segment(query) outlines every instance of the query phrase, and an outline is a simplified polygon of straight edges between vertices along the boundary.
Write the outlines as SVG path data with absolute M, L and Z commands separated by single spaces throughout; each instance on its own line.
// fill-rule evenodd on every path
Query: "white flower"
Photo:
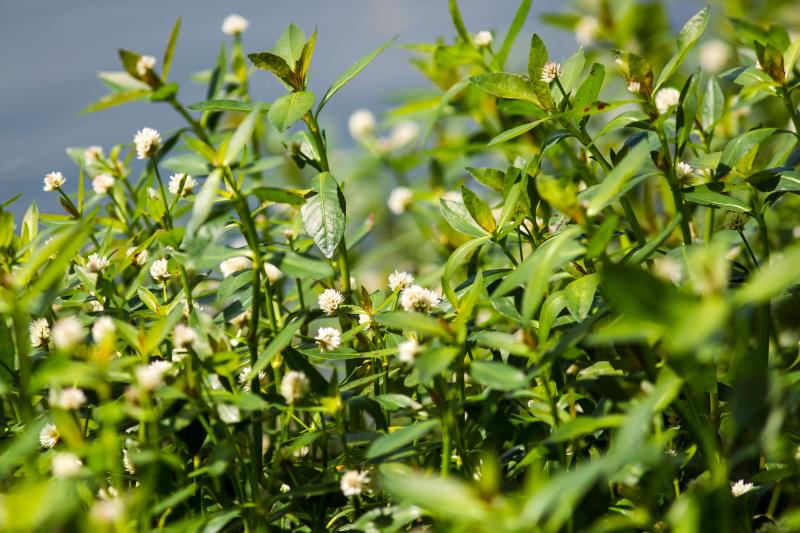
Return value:
M 46 192 L 51 192 L 62 187 L 65 182 L 65 178 L 61 172 L 54 172 L 47 173 L 44 178 L 44 185 L 43 190 Z
M 196 185 L 196 180 L 190 175 L 179 173 L 171 175 L 168 187 L 169 192 L 174 195 L 186 196 L 192 194 L 193 190 Z
M 699 52 L 699 62 L 702 68 L 707 71 L 713 73 L 719 72 L 728 62 L 730 55 L 730 46 L 723 41 L 716 39 L 704 42 L 701 46 Z
M 372 321 L 371 316 L 367 314 L 362 313 L 358 315 L 359 319 L 359 323 L 360 325 L 367 324 L 367 325 L 364 329 L 364 331 L 369 330 L 371 326 Z
M 244 256 L 236 256 L 225 260 L 220 263 L 219 268 L 225 278 L 235 273 L 243 271 L 252 268 L 252 261 L 248 258 Z
M 419 127 L 416 122 L 410 121 L 402 121 L 394 125 L 390 133 L 388 144 L 390 149 L 399 149 L 411 143 L 419 134 Z
M 112 188 L 115 183 L 115 179 L 111 175 L 107 174 L 99 174 L 93 178 L 92 186 L 95 193 L 99 195 L 105 194 Z
M 130 457 L 128 449 L 123 449 L 122 454 L 122 459 L 124 470 L 133 476 L 136 472 L 136 468 L 130 459 Z
M 655 96 L 655 102 L 657 109 L 660 114 L 664 114 L 672 107 L 678 104 L 680 100 L 680 91 L 671 87 L 667 87 L 659 90 Z
M 42 318 L 34 320 L 29 327 L 31 345 L 34 347 L 39 347 L 45 345 L 50 338 L 50 328 L 46 319 Z
M 251 371 L 251 366 L 247 366 L 242 368 L 239 374 L 238 379 L 239 383 L 241 384 L 244 391 L 250 391 L 250 381 L 248 380 L 248 376 Z M 266 374 L 263 370 L 258 373 L 258 381 L 263 382 L 266 378 Z
M 586 46 L 595 41 L 599 32 L 600 25 L 598 19 L 592 16 L 585 16 L 579 20 L 575 27 L 576 40 L 579 45 Z
M 232 14 L 225 18 L 222 24 L 222 33 L 233 36 L 240 35 L 246 31 L 249 25 L 248 20 L 241 16 L 236 14 Z
M 136 64 L 136 71 L 139 76 L 145 76 L 149 70 L 151 70 L 155 67 L 156 63 L 156 58 L 152 56 L 148 55 L 141 55 Z
M 540 78 L 542 82 L 549 83 L 553 81 L 562 75 L 562 70 L 560 64 L 556 62 L 547 62 L 543 67 L 541 73 Z
M 85 394 L 80 388 L 71 387 L 58 391 L 51 389 L 50 394 L 50 403 L 64 410 L 76 410 L 86 403 L 86 398 Z
M 148 199 L 153 200 L 158 199 L 159 195 L 157 191 L 153 188 L 149 186 L 146 190 L 146 195 Z
M 413 193 L 411 189 L 402 186 L 396 188 L 391 191 L 387 204 L 389 208 L 394 214 L 399 215 L 405 212 L 408 207 L 412 204 L 413 197 Z
M 344 302 L 344 297 L 337 289 L 330 288 L 323 291 L 318 298 L 318 303 L 321 310 L 328 315 L 333 315 L 341 304 Z
M 115 497 L 109 498 L 106 497 L 94 502 L 90 510 L 90 516 L 92 520 L 98 523 L 109 524 L 115 523 L 122 519 L 125 511 L 125 506 L 124 501 L 120 498 Z
M 350 470 L 343 474 L 340 480 L 340 487 L 343 494 L 347 497 L 356 496 L 362 493 L 366 485 L 370 482 L 370 478 L 366 472 Z
M 126 256 L 129 256 L 131 259 L 131 263 L 135 266 L 142 266 L 148 262 L 149 258 L 149 253 L 147 249 L 143 249 L 137 254 L 137 247 L 130 247 L 126 252 Z
M 276 282 L 280 280 L 283 276 L 282 271 L 276 266 L 270 263 L 265 263 L 264 268 L 266 276 L 268 280 L 271 284 Z
M 44 426 L 40 432 L 39 437 L 39 442 L 43 448 L 50 449 L 54 447 L 57 443 L 59 441 L 60 435 L 55 424 L 49 423 Z
M 94 145 L 89 147 L 85 149 L 84 154 L 84 159 L 86 166 L 90 166 L 96 163 L 104 156 L 103 149 L 101 146 Z
M 632 80 L 628 83 L 627 88 L 628 91 L 635 94 L 639 94 L 641 90 L 641 86 L 640 82 Z
M 282 233 L 283 237 L 288 241 L 294 240 L 297 236 L 297 235 L 296 231 L 290 228 L 283 228 Z
M 742 232 L 743 231 L 748 220 L 748 216 L 746 213 L 733 211 L 728 211 L 725 217 L 724 222 L 726 229 Z
M 392 274 L 389 275 L 388 281 L 388 285 L 391 291 L 394 292 L 400 291 L 408 287 L 410 287 L 414 280 L 414 276 L 407 272 L 395 270 Z
M 86 268 L 91 272 L 95 273 L 99 273 L 109 266 L 110 262 L 106 256 L 101 256 L 97 253 L 93 253 L 89 255 L 86 261 Z
M 237 423 L 241 421 L 241 416 L 239 408 L 233 405 L 227 404 L 219 404 L 217 407 L 217 411 L 219 416 L 221 420 L 227 424 L 233 424 Z
M 160 146 L 161 142 L 160 134 L 155 129 L 149 128 L 144 128 L 137 132 L 134 138 L 135 149 L 136 149 L 138 159 L 145 159 L 154 155 Z
M 683 179 L 689 176 L 691 176 L 694 170 L 690 164 L 683 161 L 679 161 L 675 168 L 676 174 L 679 179 Z
M 83 463 L 75 454 L 68 452 L 63 452 L 54 455 L 52 461 L 52 472 L 55 477 L 64 478 L 71 478 L 77 476 L 80 472 Z
M 417 285 L 413 285 L 401 291 L 400 300 L 401 305 L 405 311 L 430 312 L 439 304 L 441 297 L 435 292 Z
M 408 364 L 413 363 L 420 351 L 419 343 L 414 339 L 408 339 L 398 345 L 398 359 L 402 362 Z
M 359 140 L 373 133 L 376 127 L 376 119 L 373 113 L 366 109 L 359 109 L 351 114 L 348 120 L 348 127 L 350 135 L 354 139 Z
M 157 361 L 147 365 L 140 365 L 135 368 L 134 372 L 137 382 L 142 389 L 147 391 L 156 389 L 162 385 L 164 374 L 169 371 L 172 367 L 171 363 L 164 361 Z
M 173 338 L 173 344 L 178 348 L 185 348 L 195 343 L 198 337 L 196 331 L 192 328 L 183 324 L 177 324 L 174 329 L 172 334 Z
M 95 342 L 99 343 L 112 336 L 116 332 L 116 327 L 111 317 L 105 316 L 98 319 L 94 324 L 92 328 L 92 336 Z
M 745 482 L 742 478 L 731 485 L 731 492 L 735 498 L 743 495 L 753 490 L 754 487 L 753 483 Z
M 150 268 L 149 272 L 154 281 L 159 282 L 164 282 L 169 279 L 171 275 L 168 269 L 168 262 L 166 258 L 162 258 L 154 261 Z
M 88 302 L 89 311 L 92 312 L 102 312 L 104 309 L 103 305 L 100 301 L 96 300 L 92 300 Z
M 493 41 L 493 36 L 491 32 L 486 30 L 478 31 L 473 40 L 474 44 L 479 47 L 486 47 L 491 45 Z
M 331 327 L 323 327 L 318 329 L 315 339 L 321 351 L 328 352 L 335 350 L 341 345 L 341 332 L 339 329 Z
M 80 321 L 75 317 L 70 316 L 59 320 L 55 322 L 52 328 L 52 338 L 56 347 L 63 350 L 68 350 L 73 348 L 83 340 L 84 334 L 83 327 Z
M 307 393 L 309 386 L 309 381 L 307 377 L 303 372 L 291 370 L 285 374 L 281 381 L 280 388 L 280 392 L 281 394 L 289 404 L 294 404 Z
M 283 493 L 288 493 L 291 489 L 291 488 L 288 484 L 282 483 L 280 487 L 280 492 Z

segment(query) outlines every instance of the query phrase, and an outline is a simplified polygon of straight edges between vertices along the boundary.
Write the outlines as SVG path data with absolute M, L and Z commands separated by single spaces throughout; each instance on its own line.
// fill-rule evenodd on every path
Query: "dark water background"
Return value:
M 95 76 L 98 71 L 121 70 L 116 49 L 125 48 L 156 56 L 160 63 L 168 33 L 178 15 L 184 18 L 170 78 L 182 84 L 179 97 L 184 104 L 204 99 L 204 88 L 189 81 L 191 73 L 211 68 L 222 40 L 221 21 L 230 13 L 240 13 L 251 22 L 244 38 L 246 51 L 268 50 L 291 20 L 309 34 L 318 26 L 319 34 L 311 69 L 311 89 L 319 94 L 355 60 L 397 34 L 399 43 L 430 42 L 441 36 L 450 40 L 454 34 L 445 0 L 263 0 L 259 1 L 139 0 L 0 0 L 0 202 L 20 192 L 25 196 L 10 208 L 19 215 L 35 199 L 43 211 L 58 210 L 56 195 L 42 192 L 42 175 L 52 170 L 61 170 L 68 179 L 65 191 L 75 190 L 78 171 L 65 154 L 66 146 L 110 145 L 131 141 L 136 130 L 147 125 L 163 131 L 180 125 L 180 118 L 165 104 L 136 102 L 90 115 L 78 116 L 79 110 L 108 92 Z M 353 110 L 364 107 L 380 112 L 392 107 L 391 95 L 418 88 L 428 88 L 424 79 L 408 64 L 409 52 L 394 48 L 385 52 L 331 101 L 322 120 L 333 139 L 347 144 L 346 119 Z M 555 58 L 566 58 L 577 46 L 572 35 L 541 24 L 538 14 L 568 9 L 568 4 L 536 1 L 511 57 L 511 68 L 524 68 L 528 38 L 534 30 L 543 37 Z M 514 0 L 461 0 L 461 10 L 471 33 L 484 29 L 498 30 L 501 36 L 511 20 L 518 3 Z M 253 81 L 256 98 L 270 100 L 282 93 L 282 88 L 266 73 L 259 73 Z M 678 27 L 696 10 L 697 1 L 669 1 L 673 25 Z

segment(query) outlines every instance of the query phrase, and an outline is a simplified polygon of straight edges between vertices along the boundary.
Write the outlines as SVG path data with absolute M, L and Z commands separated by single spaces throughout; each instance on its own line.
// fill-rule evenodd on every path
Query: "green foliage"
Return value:
M 99 74 L 110 93 L 85 109 L 89 113 L 138 99 L 169 105 L 186 124 L 166 137 L 142 130 L 131 145 L 67 149 L 77 168 L 45 177 L 45 191 L 59 197 L 64 213 L 42 213 L 34 202 L 17 222 L 5 203 L 0 206 L 0 411 L 2 415 L 0 529 L 4 531 L 190 530 L 213 531 L 794 531 L 800 527 L 800 397 L 798 393 L 800 172 L 797 28 L 773 24 L 790 20 L 791 3 L 767 2 L 727 20 L 716 6 L 693 15 L 673 40 L 661 3 L 605 2 L 597 13 L 544 14 L 544 21 L 576 32 L 582 47 L 557 66 L 542 37 L 521 35 L 533 2 L 522 0 L 500 44 L 490 32 L 471 33 L 455 0 L 448 0 L 455 38 L 404 46 L 432 88 L 401 101 L 382 121 L 361 109 L 348 122 L 356 148 L 340 148 L 322 112 L 329 101 L 395 41 L 390 40 L 354 63 L 318 98 L 307 88 L 317 38 L 291 23 L 268 51 L 248 52 L 240 20 L 225 21 L 231 39 L 195 81 L 205 84 L 205 100 L 183 106 L 179 82 L 167 80 L 179 41 L 180 20 L 173 26 L 161 62 L 127 49 L 119 51 L 122 71 Z M 249 90 L 271 75 L 286 89 L 259 103 Z M 517 66 L 511 45 L 530 42 L 524 63 Z

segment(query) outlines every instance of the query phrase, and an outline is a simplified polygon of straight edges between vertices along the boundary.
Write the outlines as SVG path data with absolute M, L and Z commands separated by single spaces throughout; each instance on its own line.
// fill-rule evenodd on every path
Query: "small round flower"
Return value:
M 667 87 L 659 90 L 655 96 L 655 102 L 657 110 L 661 114 L 665 114 L 672 107 L 678 105 L 680 98 L 680 91 L 671 87 Z
M 600 25 L 598 19 L 592 16 L 585 16 L 579 20 L 575 27 L 576 40 L 579 45 L 584 46 L 590 45 L 592 43 L 596 40 L 599 33 Z
M 81 323 L 76 317 L 71 316 L 60 319 L 53 324 L 51 335 L 56 347 L 63 350 L 68 350 L 73 348 L 79 344 L 83 339 L 84 335 L 83 327 Z
M 148 55 L 141 55 L 136 64 L 136 71 L 139 76 L 145 76 L 148 71 L 152 70 L 155 66 L 157 61 L 155 57 Z
M 266 277 L 271 284 L 276 282 L 280 280 L 283 276 L 283 272 L 276 266 L 270 263 L 265 263 L 264 268 Z
M 232 14 L 225 18 L 222 24 L 222 32 L 228 35 L 233 36 L 240 35 L 246 31 L 249 25 L 248 20 L 241 16 L 236 14 Z
M 173 342 L 174 345 L 179 348 L 185 348 L 190 346 L 196 342 L 198 338 L 196 331 L 192 328 L 183 324 L 177 324 L 172 332 Z
M 135 266 L 144 266 L 149 259 L 149 253 L 147 249 L 143 249 L 137 253 L 137 247 L 129 247 L 125 254 L 131 258 L 131 264 Z
M 753 483 L 745 482 L 742 478 L 731 485 L 731 492 L 735 498 L 743 495 L 751 491 L 754 487 Z
M 306 394 L 309 387 L 309 381 L 304 372 L 291 370 L 285 374 L 281 381 L 280 388 L 280 392 L 288 404 L 294 404 Z
M 728 62 L 730 55 L 730 46 L 723 41 L 717 39 L 713 39 L 701 44 L 699 52 L 699 62 L 702 68 L 707 71 L 712 73 L 716 73 L 723 69 Z
M 541 81 L 548 83 L 553 81 L 562 75 L 562 69 L 560 63 L 554 62 L 547 62 L 542 69 L 540 77 Z
M 50 449 L 54 447 L 58 442 L 60 438 L 60 435 L 55 424 L 49 423 L 44 426 L 40 432 L 39 437 L 39 442 L 43 448 Z
M 392 292 L 397 292 L 402 290 L 411 286 L 414 280 L 414 276 L 407 272 L 395 270 L 392 274 L 389 275 L 388 282 L 388 286 Z
M 61 188 L 65 182 L 65 179 L 62 173 L 53 171 L 45 175 L 44 179 L 44 183 L 43 190 L 46 192 L 51 192 Z
M 88 307 L 90 312 L 96 312 L 94 313 L 102 312 L 104 309 L 103 305 L 100 301 L 96 300 L 92 300 L 88 302 Z
M 416 122 L 406 120 L 398 123 L 392 128 L 388 141 L 388 147 L 391 149 L 399 149 L 411 143 L 419 134 L 419 127 Z
M 225 278 L 231 275 L 242 271 L 252 269 L 252 262 L 248 257 L 242 256 L 236 256 L 225 260 L 220 263 L 219 268 Z
M 55 477 L 62 478 L 72 478 L 77 476 L 80 472 L 83 465 L 82 461 L 74 454 L 69 452 L 62 452 L 53 456 L 52 463 L 52 472 Z
M 399 215 L 405 212 L 407 208 L 411 206 L 413 199 L 413 193 L 411 189 L 402 186 L 396 188 L 391 191 L 387 204 L 389 208 L 394 214 Z
M 743 231 L 748 220 L 748 216 L 746 213 L 734 211 L 728 211 L 725 217 L 724 224 L 726 229 L 733 230 L 740 232 Z
M 402 362 L 408 364 L 413 363 L 420 352 L 420 347 L 418 342 L 414 339 L 408 339 L 398 345 L 398 359 Z
M 130 459 L 129 449 L 123 449 L 122 454 L 122 460 L 125 471 L 131 475 L 134 475 L 136 472 L 136 467 Z
M 90 509 L 90 517 L 94 522 L 102 524 L 113 524 L 119 521 L 123 518 L 125 510 L 125 505 L 123 499 L 116 497 L 104 498 L 93 503 Z
M 84 159 L 86 166 L 91 166 L 97 163 L 104 156 L 103 147 L 95 145 L 87 148 L 84 152 Z
M 106 194 L 112 188 L 115 183 L 115 179 L 111 175 L 107 174 L 99 174 L 93 178 L 92 184 L 94 192 L 99 195 Z
M 441 301 L 441 297 L 435 292 L 417 285 L 413 285 L 401 291 L 400 299 L 400 303 L 405 311 L 427 312 L 431 312 Z
M 169 192 L 174 195 L 187 196 L 193 193 L 193 190 L 196 185 L 196 180 L 190 175 L 179 173 L 171 175 L 168 187 Z
M 229 424 L 235 424 L 241 421 L 241 414 L 239 408 L 234 405 L 228 404 L 218 404 L 217 408 L 217 412 L 220 418 L 224 423 Z
M 282 231 L 282 235 L 286 240 L 291 242 L 293 240 L 297 237 L 297 233 L 294 229 L 290 228 L 284 228 Z
M 159 133 L 155 129 L 149 128 L 144 128 L 137 132 L 134 138 L 134 142 L 138 159 L 145 159 L 156 154 L 161 144 L 161 138 Z
M 348 120 L 348 126 L 349 132 L 352 138 L 358 140 L 362 139 L 373 133 L 376 127 L 376 119 L 374 114 L 370 111 L 366 109 L 359 109 L 351 114 Z
M 70 387 L 60 391 L 50 390 L 50 403 L 64 410 L 77 410 L 86 403 L 86 398 L 85 394 L 80 388 Z
M 51 334 L 49 325 L 46 319 L 41 318 L 35 320 L 30 324 L 29 328 L 31 344 L 34 347 L 38 347 L 46 345 L 49 339 Z
M 107 256 L 102 256 L 96 253 L 93 253 L 87 257 L 86 264 L 86 268 L 91 272 L 96 273 L 100 273 L 109 266 L 110 262 Z
M 486 30 L 478 31 L 473 40 L 474 44 L 479 47 L 487 47 L 491 45 L 493 41 L 493 36 L 491 32 Z
M 628 83 L 627 88 L 627 90 L 632 93 L 635 94 L 639 94 L 641 91 L 641 86 L 640 82 L 633 80 L 632 80 Z
M 244 391 L 250 391 L 250 380 L 248 380 L 248 376 L 251 371 L 251 366 L 244 366 L 240 371 L 238 378 L 239 383 L 241 384 Z M 265 371 L 260 371 L 258 374 L 258 378 L 261 383 L 266 379 L 266 375 Z
M 341 304 L 344 302 L 344 297 L 337 289 L 330 288 L 323 291 L 318 298 L 318 303 L 321 310 L 328 315 L 333 315 Z
M 693 180 L 693 176 L 694 168 L 690 164 L 683 161 L 679 161 L 675 168 L 676 175 L 680 184 L 683 186 L 686 186 L 691 184 Z
M 340 487 L 344 496 L 348 497 L 360 495 L 370 481 L 368 474 L 366 472 L 350 470 L 343 474 L 340 480 Z
M 168 261 L 165 257 L 154 261 L 150 268 L 149 273 L 153 280 L 157 282 L 164 282 L 170 279 L 171 275 L 168 268 Z
M 150 200 L 155 200 L 159 198 L 159 194 L 158 193 L 154 188 L 150 187 L 149 186 L 146 190 L 146 197 Z
M 361 313 L 358 315 L 359 319 L 358 321 L 360 325 L 366 324 L 366 327 L 364 329 L 365 332 L 371 328 L 372 320 L 371 316 L 367 314 Z
M 341 344 L 341 332 L 339 329 L 331 327 L 323 327 L 318 329 L 315 339 L 321 351 L 326 352 L 330 352 L 338 348 Z
M 140 365 L 135 368 L 134 372 L 137 383 L 143 390 L 148 391 L 158 388 L 163 384 L 163 376 L 171 367 L 171 363 L 164 361 L 160 361 L 145 365 Z M 166 365 L 162 364 L 156 364 L 159 363 L 166 363 Z
M 116 331 L 116 327 L 112 318 L 107 316 L 103 316 L 96 321 L 92 327 L 92 337 L 96 343 L 100 343 L 109 338 L 112 338 Z

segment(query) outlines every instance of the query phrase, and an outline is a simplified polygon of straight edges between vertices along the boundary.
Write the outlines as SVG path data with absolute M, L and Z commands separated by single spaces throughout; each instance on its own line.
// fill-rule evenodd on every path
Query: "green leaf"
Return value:
M 402 311 L 393 311 L 376 314 L 374 318 L 378 323 L 386 327 L 406 331 L 415 331 L 422 334 L 437 337 L 446 337 L 448 333 L 437 319 L 427 315 Z
M 583 276 L 572 282 L 562 291 L 564 302 L 571 315 L 578 321 L 582 321 L 586 319 L 592 306 L 596 290 L 600 280 L 600 273 L 592 273 L 587 275 Z
M 344 233 L 345 225 L 345 215 L 340 202 L 340 192 L 335 179 L 329 172 L 322 172 L 315 177 L 313 188 L 318 194 L 308 199 L 301 209 L 301 217 L 306 231 L 323 254 L 328 258 L 332 258 Z
M 490 233 L 494 232 L 497 226 L 491 210 L 487 204 L 471 190 L 466 187 L 462 186 L 462 196 L 466 209 L 475 221 L 485 230 Z
M 270 71 L 286 86 L 291 89 L 302 90 L 302 88 L 297 82 L 291 68 L 284 58 L 269 52 L 249 53 L 248 57 L 255 67 L 264 70 Z
M 747 213 L 751 212 L 750 207 L 745 203 L 737 199 L 718 192 L 710 191 L 701 191 L 699 192 L 688 192 L 683 195 L 685 200 L 689 202 L 708 207 L 725 209 L 727 210 Z
M 291 22 L 278 39 L 273 49 L 273 52 L 284 59 L 290 65 L 294 65 L 300 58 L 306 41 L 306 37 L 303 30 Z
M 223 159 L 223 165 L 230 165 L 238 156 L 241 151 L 251 139 L 256 124 L 260 117 L 260 107 L 258 103 L 247 117 L 242 122 L 238 127 L 230 139 L 225 147 L 225 151 Z
M 589 74 L 577 91 L 574 100 L 574 104 L 576 108 L 585 107 L 596 101 L 602 88 L 605 76 L 605 69 L 603 65 L 595 62 L 592 66 Z
M 447 369 L 452 361 L 459 355 L 460 350 L 453 346 L 442 346 L 425 351 L 415 362 L 414 366 L 419 375 L 419 382 L 426 385 L 430 384 L 435 376 L 439 375 Z
M 625 420 L 625 415 L 616 415 L 592 416 L 584 416 L 570 421 L 556 429 L 550 436 L 548 440 L 551 442 L 568 442 L 602 430 L 619 427 Z
M 671 58 L 660 74 L 656 82 L 655 87 L 656 91 L 669 79 L 680 66 L 691 49 L 697 41 L 707 26 L 709 9 L 708 5 L 692 17 L 684 26 L 679 33 L 678 38 L 677 52 Z
M 421 438 L 439 425 L 439 420 L 435 419 L 416 423 L 406 426 L 384 435 L 373 441 L 367 451 L 366 458 L 371 459 L 388 454 Z
M 194 236 L 197 231 L 205 222 L 211 212 L 217 196 L 217 193 L 222 181 L 222 169 L 214 169 L 205 181 L 202 187 L 197 195 L 193 204 L 191 217 L 187 223 L 186 238 L 190 238 Z
M 539 105 L 540 103 L 532 82 L 526 78 L 517 74 L 507 73 L 486 73 L 469 78 L 471 82 L 485 91 L 499 98 L 504 98 L 528 101 L 533 103 Z
M 588 216 L 595 216 L 603 210 L 606 206 L 617 198 L 627 182 L 631 177 L 641 170 L 649 155 L 649 147 L 647 141 L 641 141 L 633 147 L 625 157 L 620 161 L 594 190 L 588 201 L 586 211 Z
M 767 265 L 758 270 L 754 276 L 740 289 L 735 293 L 734 300 L 739 305 L 764 303 L 777 296 L 783 291 L 800 281 L 800 246 L 793 246 L 783 252 L 781 256 L 773 260 Z
M 540 80 L 543 68 L 548 61 L 548 52 L 546 46 L 541 38 L 537 34 L 533 34 L 530 47 L 528 63 L 528 76 L 531 81 Z
M 315 97 L 314 93 L 310 91 L 301 91 L 287 94 L 275 100 L 269 110 L 267 117 L 270 122 L 278 131 L 283 132 L 299 120 L 310 110 L 314 103 Z
M 725 98 L 719 83 L 715 77 L 708 80 L 703 96 L 702 105 L 700 112 L 700 120 L 703 131 L 707 131 L 719 122 L 722 116 L 725 102 Z
M 161 316 L 164 314 L 160 306 L 156 297 L 146 287 L 140 286 L 137 291 L 137 293 L 141 301 L 152 311 L 157 315 Z
M 296 76 L 305 88 L 307 76 L 317 37 L 317 33 L 316 29 L 307 42 L 303 46 L 300 56 L 296 61 L 294 65 L 294 71 Z
M 531 7 L 532 0 L 522 0 L 516 12 L 511 25 L 496 56 L 497 61 L 502 68 L 504 66 L 516 38 L 525 23 Z
M 582 47 L 578 51 L 573 54 L 563 62 L 562 67 L 563 72 L 559 79 L 563 88 L 565 93 L 569 95 L 581 74 L 585 65 L 585 57 Z M 559 93 L 559 98 L 563 98 Z
M 480 183 L 498 193 L 502 194 L 505 176 L 505 172 L 491 168 L 484 168 L 466 167 L 466 170 Z
M 168 80 L 168 75 L 170 71 L 175 48 L 179 34 L 182 20 L 180 16 L 174 24 L 170 34 L 166 48 L 164 52 L 162 72 L 161 76 L 164 81 Z
M 509 391 L 525 387 L 528 385 L 529 378 L 520 370 L 500 362 L 494 361 L 474 361 L 469 365 L 470 374 L 475 380 L 485 386 L 498 390 Z
M 514 336 L 510 334 L 497 331 L 481 331 L 470 336 L 469 340 L 475 342 L 480 345 L 491 349 L 505 351 L 511 354 L 524 357 L 529 357 L 531 353 L 530 348 L 524 343 L 519 340 Z
M 132 101 L 142 99 L 149 96 L 151 92 L 149 89 L 134 89 L 115 92 L 109 94 L 101 98 L 80 111 L 80 115 L 92 113 L 120 105 Z
M 334 81 L 321 100 L 316 112 L 318 114 L 331 97 L 362 71 L 365 67 L 396 40 L 396 36 L 380 47 L 360 59 L 355 63 L 344 73 Z
M 464 43 L 472 44 L 472 40 L 464 22 L 458 6 L 457 0 L 450 0 L 448 1 L 450 15 L 455 28 L 459 36 Z
M 761 128 L 749 131 L 736 137 L 727 143 L 722 153 L 715 175 L 715 180 L 718 181 L 725 176 L 754 148 L 758 146 L 773 134 L 777 130 L 774 128 Z
M 237 100 L 221 99 L 211 99 L 188 105 L 187 109 L 195 111 L 234 111 L 249 112 L 253 110 L 257 104 L 253 102 L 245 102 Z M 261 112 L 266 113 L 270 106 L 264 103 L 258 103 Z
M 300 318 L 295 320 L 288 324 L 283 326 L 278 334 L 269 342 L 264 350 L 260 352 L 258 358 L 251 368 L 246 380 L 251 380 L 257 376 L 259 372 L 265 369 L 278 353 L 288 346 L 296 333 L 304 325 L 304 319 Z
M 442 198 L 440 201 L 440 212 L 445 219 L 452 228 L 461 233 L 474 237 L 482 237 L 486 235 L 486 232 L 474 223 L 465 205 L 461 203 L 447 200 Z

